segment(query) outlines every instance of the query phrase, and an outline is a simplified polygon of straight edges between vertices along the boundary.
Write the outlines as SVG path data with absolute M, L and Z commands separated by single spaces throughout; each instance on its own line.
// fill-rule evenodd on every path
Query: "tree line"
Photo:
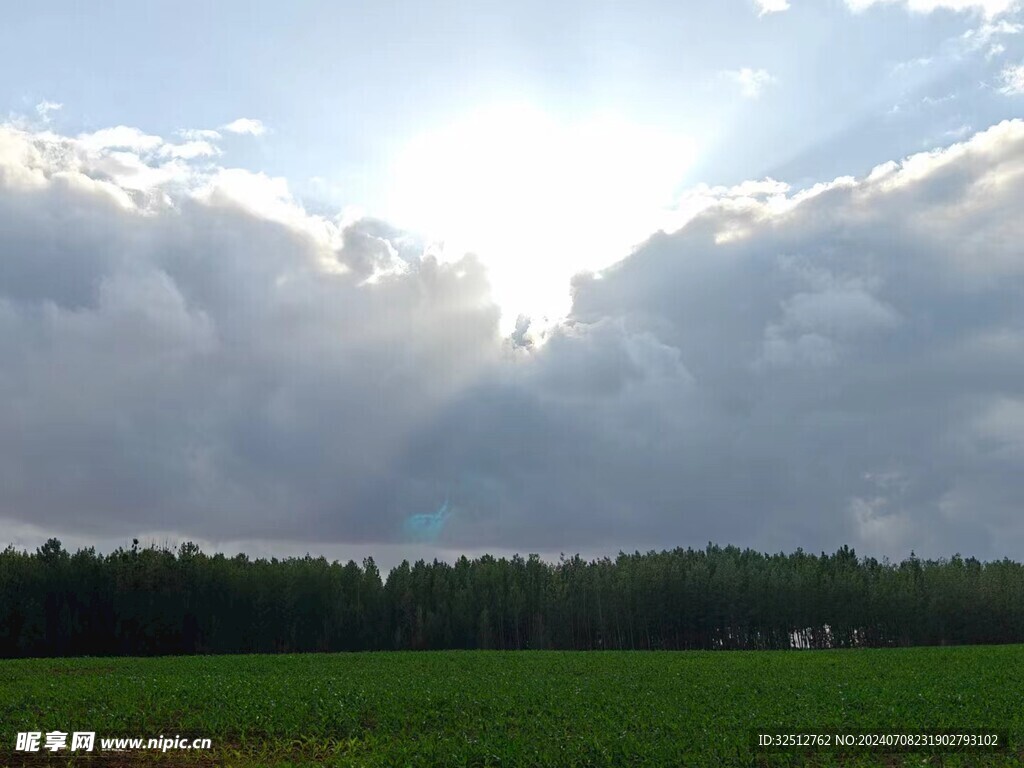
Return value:
M 973 558 L 923 560 L 913 556 L 898 563 L 859 557 L 846 546 L 831 554 L 766 554 L 729 546 L 626 554 L 588 561 L 576 556 L 548 564 L 537 556 L 403 563 L 383 577 L 372 559 L 344 564 L 320 558 L 256 559 L 205 554 L 189 542 L 176 549 L 133 545 L 102 556 L 90 547 L 71 554 L 54 538 L 32 553 L 9 547 L 0 554 L 0 657 L 450 649 L 776 649 L 1024 642 L 1024 566 L 1014 561 L 981 562 Z

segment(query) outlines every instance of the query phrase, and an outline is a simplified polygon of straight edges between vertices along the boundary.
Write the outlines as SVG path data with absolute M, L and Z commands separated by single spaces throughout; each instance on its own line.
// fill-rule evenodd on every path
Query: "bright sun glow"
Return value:
M 509 333 L 520 313 L 531 317 L 537 330 L 565 316 L 570 307 L 570 277 L 581 271 L 598 271 L 628 255 L 632 247 L 661 226 L 677 185 L 694 158 L 694 141 L 603 115 L 577 121 L 562 121 L 529 106 L 505 105 L 479 110 L 443 128 L 417 137 L 395 159 L 387 213 L 396 221 L 444 242 L 448 258 L 457 258 L 467 251 L 475 252 L 488 268 L 494 297 L 502 310 L 502 330 Z

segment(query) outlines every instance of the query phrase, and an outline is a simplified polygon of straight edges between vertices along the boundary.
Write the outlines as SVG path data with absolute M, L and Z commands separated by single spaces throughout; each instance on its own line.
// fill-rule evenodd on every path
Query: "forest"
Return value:
M 913 555 L 899 563 L 859 557 L 848 546 L 830 554 L 766 554 L 730 546 L 626 554 L 588 561 L 574 555 L 550 564 L 537 556 L 402 563 L 383 577 L 372 559 L 344 564 L 314 557 L 271 559 L 205 554 L 193 543 L 176 548 L 131 546 L 103 555 L 90 548 L 70 553 L 54 538 L 33 552 L 8 548 L 0 553 L 0 657 L 147 655 L 445 649 L 796 649 L 1014 643 L 1024 642 L 1024 566 L 1011 560 L 984 562 L 971 558 L 923 560 Z

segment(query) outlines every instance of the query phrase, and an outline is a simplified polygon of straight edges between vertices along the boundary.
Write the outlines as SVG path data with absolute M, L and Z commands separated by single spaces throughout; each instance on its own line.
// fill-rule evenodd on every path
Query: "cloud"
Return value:
M 956 100 L 958 99 L 958 94 L 954 93 L 949 93 L 941 96 L 927 96 L 922 97 L 920 103 L 925 106 L 931 107 L 940 106 Z
M 221 129 L 235 134 L 246 134 L 254 136 L 258 136 L 263 135 L 266 131 L 264 124 L 259 119 L 247 118 L 242 117 L 235 120 L 225 125 L 221 126 Z
M 190 160 L 203 157 L 212 157 L 221 154 L 221 150 L 217 147 L 209 142 L 204 140 L 193 140 L 178 144 L 163 144 L 160 149 L 161 153 L 167 156 L 175 158 Z
M 189 141 L 219 141 L 222 137 L 220 133 L 216 130 L 210 129 L 179 129 L 176 134 Z
M 762 16 L 773 13 L 785 12 L 791 8 L 788 0 L 755 0 L 755 3 L 758 7 L 759 11 L 758 16 Z
M 942 9 L 957 12 L 981 12 L 986 18 L 991 18 L 1015 9 L 1018 4 L 1018 0 L 846 0 L 847 6 L 855 12 L 860 12 L 876 5 L 885 5 L 896 4 L 905 5 L 909 11 L 920 13 L 929 13 Z
M 1000 75 L 1001 83 L 1000 92 L 1007 95 L 1017 95 L 1024 94 L 1024 65 L 1011 65 L 1004 68 Z
M 890 74 L 894 76 L 901 75 L 910 72 L 923 69 L 932 65 L 935 61 L 935 57 L 917 57 L 912 59 L 896 63 L 891 69 Z
M 1018 207 L 1024 188 L 1024 121 L 1008 121 L 940 150 L 881 164 L 865 175 L 797 189 L 775 178 L 690 191 L 682 228 L 656 234 L 618 265 L 574 280 L 572 313 L 539 344 L 527 343 L 529 326 L 520 322 L 515 340 L 502 338 L 487 272 L 473 256 L 439 264 L 416 237 L 378 219 L 318 217 L 304 210 L 281 178 L 217 166 L 209 157 L 169 161 L 142 131 L 75 137 L 0 128 L 0 476 L 0 518 L 12 535 L 32 528 L 80 540 L 110 541 L 159 531 L 210 542 L 245 541 L 265 552 L 307 546 L 430 553 L 487 550 L 602 552 L 722 541 L 768 549 L 830 549 L 846 542 L 873 554 L 1012 554 L 1024 546 L 1024 455 L 1019 437 L 1024 401 L 1024 268 Z M 431 514 L 447 501 L 445 521 L 432 542 L 410 542 L 407 520 Z
M 37 104 L 35 108 L 37 114 L 44 123 L 48 123 L 51 119 L 51 114 L 62 109 L 64 104 L 45 100 Z
M 159 136 L 146 134 L 137 128 L 120 125 L 116 127 L 79 135 L 78 141 L 85 149 L 93 151 L 115 149 L 126 150 L 139 153 L 143 153 L 157 149 L 164 144 L 164 140 Z
M 969 135 L 973 129 L 969 124 L 964 124 L 954 128 L 948 129 L 942 133 L 942 138 L 949 140 L 959 140 Z
M 721 74 L 738 85 L 743 96 L 747 98 L 758 98 L 766 87 L 777 83 L 777 79 L 764 69 L 754 69 L 746 67 L 741 69 L 726 71 Z
M 346 225 L 304 213 L 282 181 L 232 168 L 181 174 L 156 186 L 162 205 L 110 181 L 110 173 L 92 170 L 78 141 L 8 130 L 0 131 L 0 228 L 7 244 L 0 265 L 0 352 L 17 376 L 0 376 L 0 392 L 13 398 L 0 407 L 0 456 L 12 461 L 1 470 L 0 514 L 104 535 L 123 525 L 146 531 L 172 523 L 178 531 L 221 537 L 245 530 L 270 538 L 309 536 L 321 523 L 347 540 L 387 540 L 393 515 L 408 513 L 387 499 L 389 458 L 425 416 L 462 386 L 466 377 L 502 350 L 482 268 L 470 257 L 445 266 L 421 255 L 401 234 L 366 221 Z M 123 130 L 98 144 L 156 146 Z M 402 275 L 363 285 L 377 271 L 396 274 L 393 262 L 408 259 Z M 362 243 L 375 238 L 377 251 Z
M 961 38 L 971 49 L 977 49 L 985 47 L 997 36 L 1008 36 L 1017 35 L 1024 31 L 1024 24 L 1014 22 L 1004 19 L 993 21 L 987 21 L 977 28 L 966 31 Z

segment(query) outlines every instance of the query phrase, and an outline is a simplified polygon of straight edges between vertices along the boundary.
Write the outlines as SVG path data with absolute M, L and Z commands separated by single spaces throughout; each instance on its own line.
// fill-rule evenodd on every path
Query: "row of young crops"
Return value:
M 515 766 L 730 765 L 898 765 L 1018 765 L 1024 757 L 1024 647 L 975 647 L 824 651 L 813 653 L 446 652 L 94 659 L 36 659 L 0 661 L 0 764 L 15 764 L 14 746 L 17 732 L 95 731 L 98 737 L 199 735 L 212 739 L 213 751 L 155 755 L 123 754 L 117 759 L 156 765 Z M 993 752 L 891 752 L 851 748 L 759 750 L 755 734 L 937 731 L 999 732 L 1010 739 L 1009 749 Z

